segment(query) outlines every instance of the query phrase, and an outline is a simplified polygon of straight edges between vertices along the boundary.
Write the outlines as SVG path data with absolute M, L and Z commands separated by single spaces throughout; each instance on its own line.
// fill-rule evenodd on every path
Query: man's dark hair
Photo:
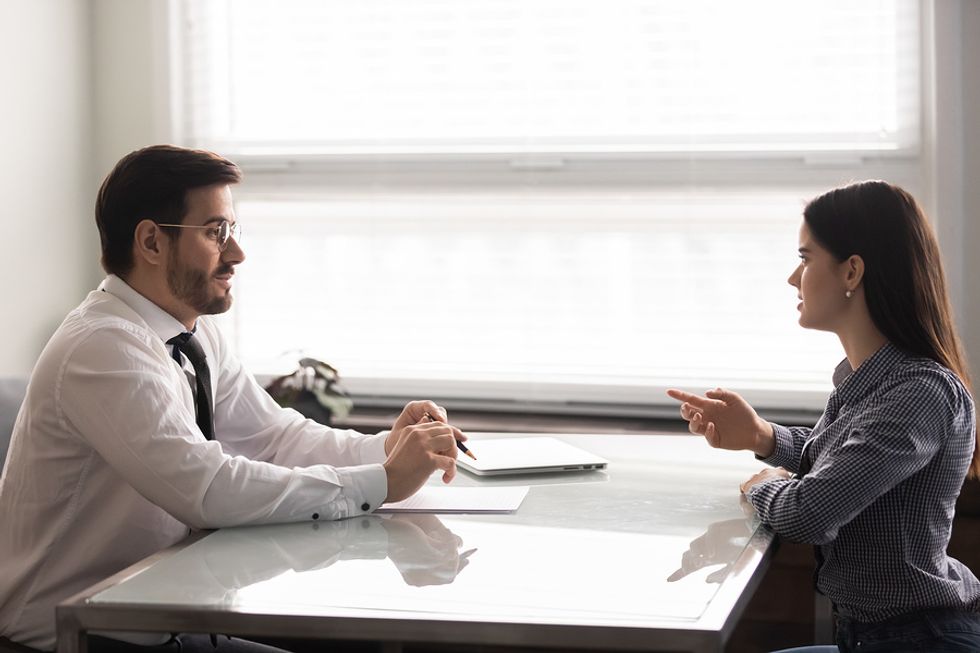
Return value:
M 186 197 L 187 190 L 214 185 L 239 183 L 243 175 L 236 164 L 208 151 L 187 149 L 170 145 L 155 145 L 132 152 L 119 161 L 103 182 L 96 199 L 95 216 L 100 235 L 102 252 L 101 263 L 106 272 L 125 277 L 133 267 L 132 247 L 136 225 L 146 218 L 161 223 L 181 224 L 187 212 Z

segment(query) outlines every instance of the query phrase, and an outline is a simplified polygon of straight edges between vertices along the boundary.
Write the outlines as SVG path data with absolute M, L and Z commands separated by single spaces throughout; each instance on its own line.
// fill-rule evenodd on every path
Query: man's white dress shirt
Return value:
M 59 327 L 40 356 L 15 425 L 0 486 L 0 635 L 36 648 L 53 649 L 55 642 L 55 606 L 62 600 L 186 536 L 190 530 L 251 524 L 342 519 L 375 510 L 388 494 L 383 466 L 385 434 L 367 435 L 325 427 L 277 405 L 240 364 L 209 317 L 198 319 L 195 334 L 206 354 L 213 384 L 215 440 L 207 442 L 195 421 L 195 406 L 188 378 L 165 342 L 185 329 L 181 323 L 111 274 Z

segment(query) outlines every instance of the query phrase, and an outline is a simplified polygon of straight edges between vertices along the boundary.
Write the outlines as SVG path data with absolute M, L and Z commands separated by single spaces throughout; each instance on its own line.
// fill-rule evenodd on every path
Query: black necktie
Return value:
M 207 440 L 214 440 L 214 431 L 212 411 L 213 404 L 210 380 L 210 374 L 204 351 L 192 333 L 184 332 L 168 340 L 167 344 L 174 345 L 173 358 L 181 365 L 180 353 L 184 354 L 192 364 L 196 377 L 196 413 L 197 423 Z

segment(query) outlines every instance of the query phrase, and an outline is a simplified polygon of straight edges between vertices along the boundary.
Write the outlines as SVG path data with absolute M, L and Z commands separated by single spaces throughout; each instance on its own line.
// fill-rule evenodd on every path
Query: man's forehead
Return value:
M 216 224 L 225 221 L 232 223 L 236 221 L 230 187 L 226 185 L 217 185 L 192 189 L 187 192 L 186 199 L 186 207 L 187 211 L 183 223 L 198 225 Z

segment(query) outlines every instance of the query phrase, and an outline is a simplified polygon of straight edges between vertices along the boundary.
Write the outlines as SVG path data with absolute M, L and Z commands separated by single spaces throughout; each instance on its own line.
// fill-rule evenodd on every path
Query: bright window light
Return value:
M 180 142 L 217 151 L 243 164 L 247 179 L 235 192 L 248 258 L 236 277 L 236 305 L 226 321 L 240 355 L 253 372 L 285 372 L 301 351 L 333 363 L 362 401 L 428 395 L 466 405 L 643 414 L 661 411 L 664 386 L 733 386 L 761 406 L 787 411 L 820 409 L 827 396 L 832 368 L 844 355 L 834 336 L 799 328 L 795 291 L 785 280 L 796 265 L 797 233 L 805 200 L 852 179 L 882 177 L 920 192 L 919 17 L 917 0 L 844 1 L 574 0 L 182 0 L 175 22 L 182 117 Z
M 251 153 L 477 152 L 484 151 L 659 152 L 789 150 L 900 150 L 915 146 L 917 135 L 917 28 L 915 0 L 740 1 L 586 0 L 256 0 L 246 1 L 185 2 L 189 40 L 187 64 L 191 135 L 219 149 Z

